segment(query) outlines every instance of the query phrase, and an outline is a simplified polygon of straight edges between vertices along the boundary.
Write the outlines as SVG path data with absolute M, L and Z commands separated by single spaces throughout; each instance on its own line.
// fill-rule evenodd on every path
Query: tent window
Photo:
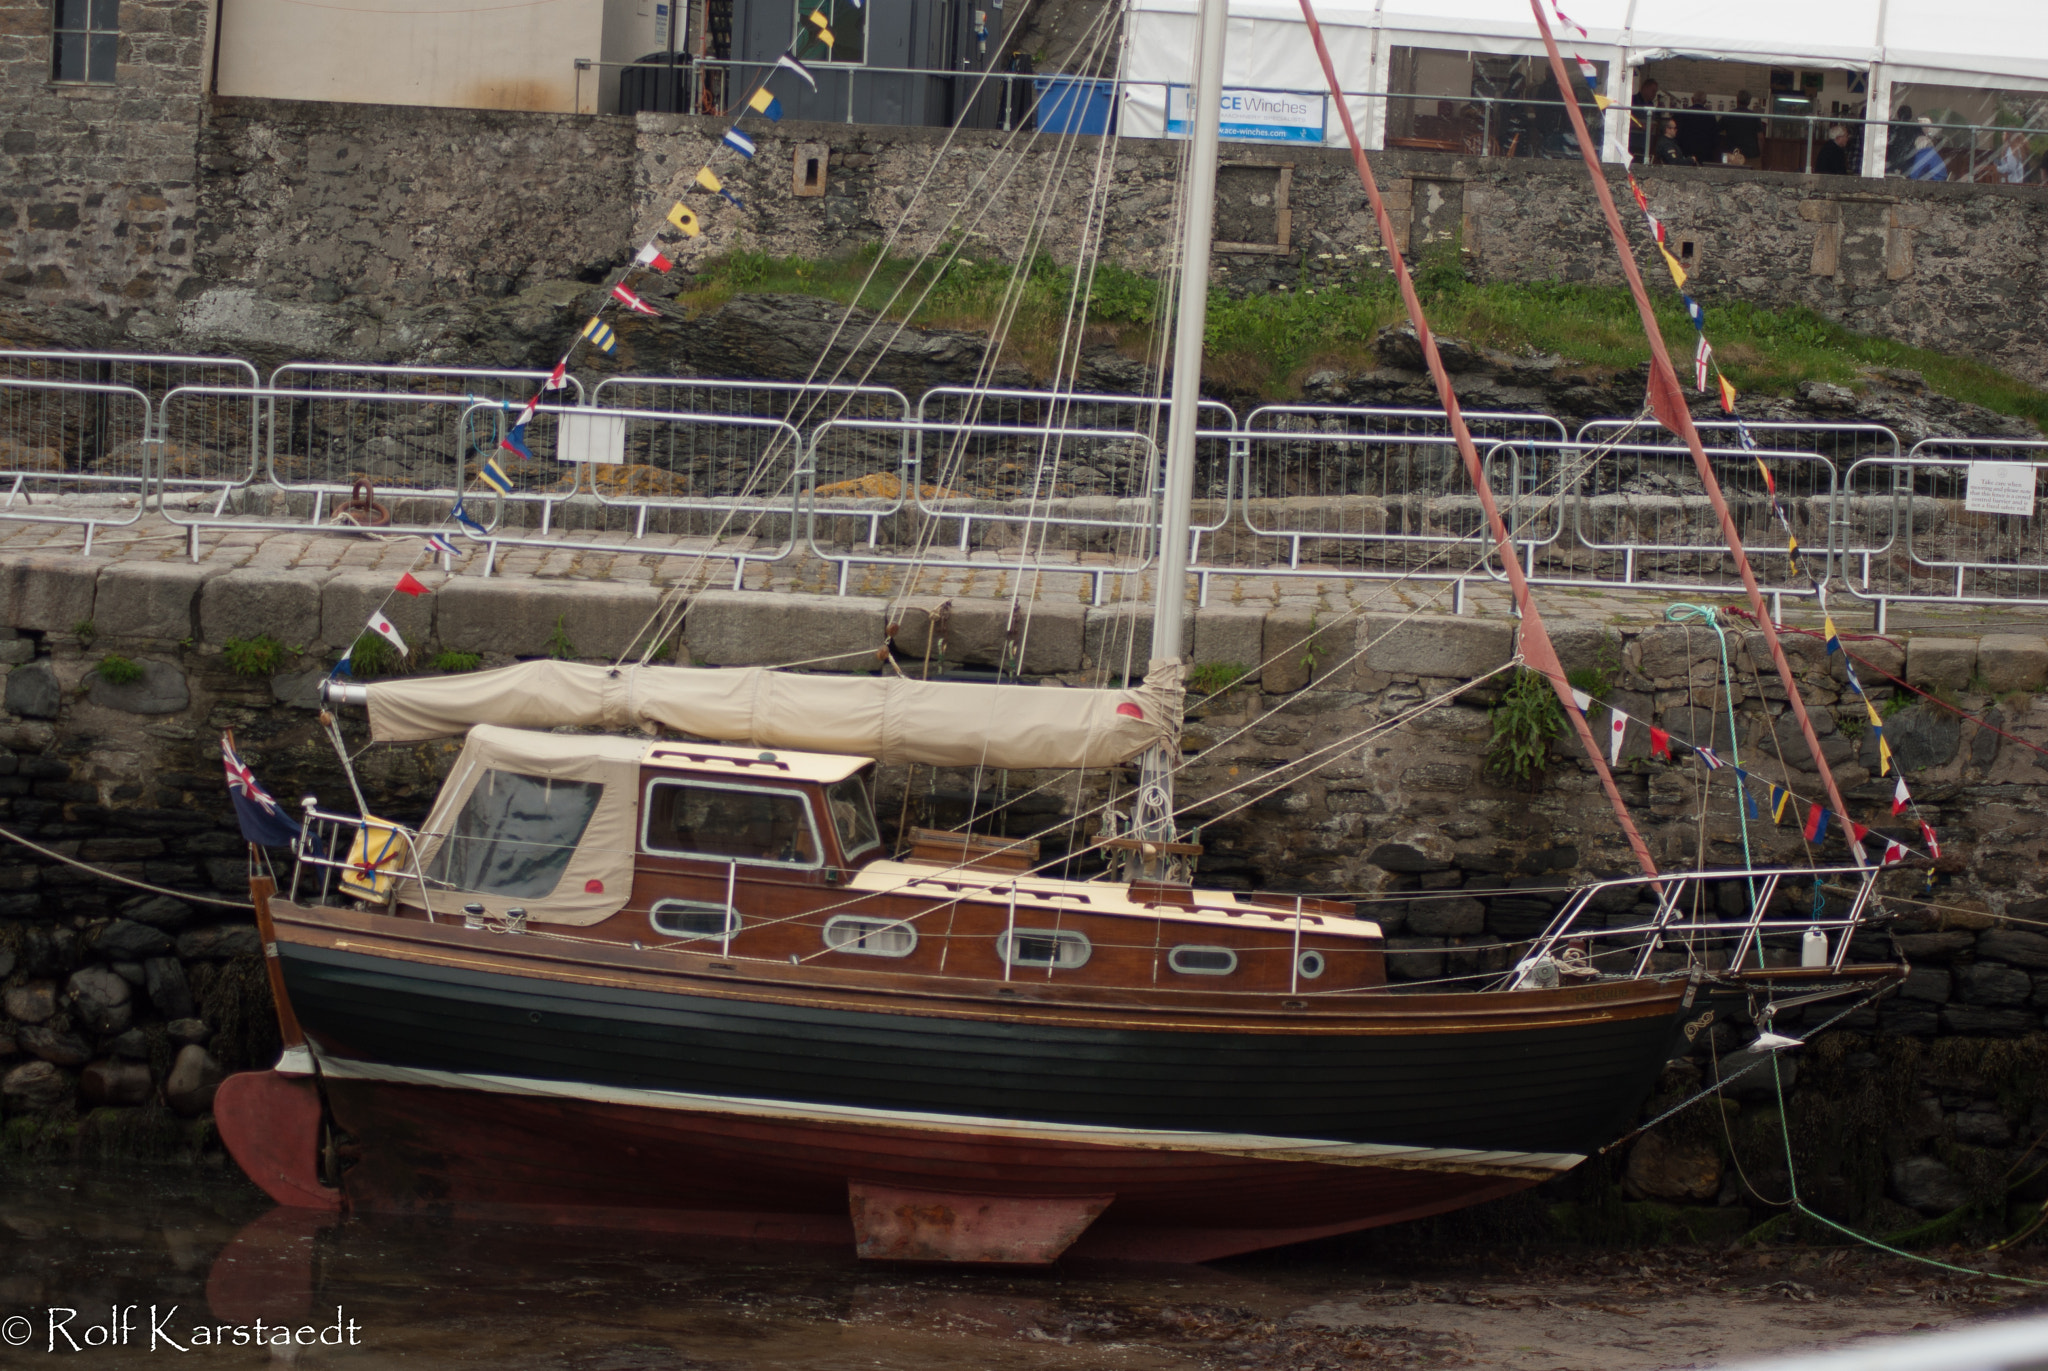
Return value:
M 811 867 L 821 866 L 821 849 L 806 797 L 798 792 L 659 779 L 648 787 L 643 845 L 651 853 L 709 858 L 715 860 Z
M 558 780 L 493 769 L 484 771 L 428 867 L 426 877 L 460 891 L 507 897 L 540 898 L 552 894 L 591 820 L 604 789 L 603 783 Z
M 880 844 L 878 829 L 866 787 L 861 776 L 849 776 L 827 790 L 828 807 L 836 830 L 843 856 L 848 860 Z

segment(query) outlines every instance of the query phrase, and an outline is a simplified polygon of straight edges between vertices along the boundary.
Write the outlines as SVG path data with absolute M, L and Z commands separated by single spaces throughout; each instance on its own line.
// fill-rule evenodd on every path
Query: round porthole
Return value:
M 1326 968 L 1326 958 L 1320 951 L 1309 950 L 1301 953 L 1298 960 L 1299 975 L 1304 979 L 1315 979 L 1321 976 Z

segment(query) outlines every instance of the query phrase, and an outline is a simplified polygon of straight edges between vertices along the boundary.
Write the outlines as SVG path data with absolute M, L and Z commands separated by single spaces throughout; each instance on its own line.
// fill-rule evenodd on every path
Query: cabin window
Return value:
M 1299 974 L 1302 979 L 1315 979 L 1321 976 L 1326 968 L 1326 958 L 1321 952 L 1313 950 L 1300 952 L 1297 964 Z
M 879 845 L 880 839 L 871 801 L 863 778 L 857 775 L 848 777 L 829 788 L 827 792 L 828 806 L 844 857 L 850 861 L 857 855 Z
M 1237 953 L 1226 947 L 1202 945 L 1180 945 L 1172 948 L 1168 955 L 1168 965 L 1174 972 L 1191 975 L 1228 975 L 1236 970 L 1238 962 Z
M 726 939 L 740 932 L 741 917 L 738 911 L 722 904 L 677 900 L 664 900 L 656 903 L 650 913 L 650 922 L 656 932 L 666 937 L 681 939 Z
M 657 780 L 649 786 L 644 820 L 643 847 L 652 853 L 701 857 L 717 860 L 809 867 L 821 866 L 821 849 L 806 795 L 789 790 L 709 784 L 695 781 Z
M 1067 969 L 1077 968 L 1088 962 L 1092 949 L 1087 936 L 1074 931 L 1018 928 L 999 936 L 997 940 L 999 956 L 1010 966 Z
M 908 956 L 917 946 L 916 930 L 908 922 L 864 916 L 839 915 L 829 918 L 823 930 L 824 943 L 829 950 L 866 955 L 895 958 Z
M 495 769 L 484 771 L 426 869 L 426 877 L 459 891 L 514 898 L 541 898 L 552 894 L 591 820 L 603 791 L 603 783 L 551 779 Z

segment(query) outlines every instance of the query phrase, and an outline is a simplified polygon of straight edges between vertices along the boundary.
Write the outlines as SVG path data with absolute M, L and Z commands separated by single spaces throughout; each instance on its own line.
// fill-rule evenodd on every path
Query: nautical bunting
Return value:
M 723 136 L 722 142 L 736 151 L 743 157 L 750 160 L 754 157 L 757 149 L 752 139 L 735 127 L 727 130 Z
M 1938 861 L 1941 857 L 1941 849 L 1935 831 L 1930 825 L 1923 821 L 1919 826 L 1930 855 Z
M 828 21 L 825 12 L 821 9 L 812 11 L 807 20 L 814 26 L 816 38 L 830 50 L 834 45 L 834 37 L 828 25 Z
M 818 89 L 818 83 L 812 70 L 792 53 L 784 52 L 778 57 L 777 64 L 778 68 L 791 70 L 815 93 Z
M 1717 372 L 1716 378 L 1719 386 L 1721 406 L 1725 412 L 1732 414 L 1735 410 L 1737 395 L 1737 390 L 1726 376 Z
M 1810 806 L 1809 814 L 1803 832 L 1805 838 L 1810 842 L 1818 843 L 1824 839 L 1827 829 L 1829 811 L 1822 805 L 1815 803 Z
M 698 216 L 686 205 L 679 200 L 672 208 L 667 217 L 668 221 L 689 238 L 699 236 L 701 231 Z
M 1907 853 L 1903 845 L 1894 840 L 1888 840 L 1881 861 L 1881 865 L 1891 865 L 1903 861 Z
M 453 557 L 461 555 L 458 549 L 453 542 L 443 535 L 437 533 L 427 535 L 426 541 L 428 549 L 433 552 L 448 557 Z
M 1583 715 L 1593 707 L 1593 700 L 1586 692 L 1573 688 L 1570 693 L 1574 704 Z
M 488 486 L 502 495 L 511 494 L 514 488 L 512 481 L 495 459 L 491 458 L 485 461 L 479 471 L 479 478 Z M 529 457 L 531 453 L 526 453 L 523 448 L 513 449 Z
M 1693 750 L 1699 759 L 1710 771 L 1720 769 L 1726 765 L 1711 747 L 1698 747 Z
M 1709 372 L 1713 351 L 1703 334 L 1697 341 L 1695 356 L 1696 390 L 1703 395 L 1707 391 Z
M 485 540 L 490 536 L 487 528 L 468 514 L 459 499 L 451 511 L 451 516 L 466 535 L 476 540 Z
M 1618 765 L 1629 716 L 1619 710 L 1610 707 L 1611 716 L 1609 729 L 1610 765 Z
M 753 94 L 749 101 L 749 107 L 771 121 L 779 122 L 781 115 L 781 109 L 778 99 L 763 86 Z
M 429 593 L 429 587 L 418 580 L 409 571 L 402 574 L 394 589 L 396 593 L 400 593 L 415 597 Z
M 407 655 L 409 650 L 399 631 L 389 618 L 380 612 L 370 615 L 367 627 L 391 643 L 401 656 Z
M 607 354 L 616 353 L 617 341 L 615 333 L 597 317 L 593 316 L 581 332 L 581 336 Z
M 525 442 L 525 431 L 526 425 L 523 421 L 510 429 L 499 439 L 498 450 L 509 451 L 522 458 L 531 459 L 532 455 Z M 505 480 L 502 470 L 498 469 L 494 459 L 486 462 L 481 475 L 486 482 L 497 488 L 498 481 Z M 507 493 L 510 489 L 510 484 L 507 480 L 501 489 Z M 493 479 L 494 472 L 497 479 Z
M 1897 777 L 1890 811 L 1895 818 L 1905 812 L 1910 802 L 1910 798 L 1903 773 L 1901 771 Z
M 672 260 L 660 252 L 656 244 L 650 242 L 642 247 L 636 255 L 635 260 L 637 265 L 648 267 L 663 273 L 669 272 L 674 265 Z
M 744 202 L 725 189 L 719 178 L 707 166 L 700 169 L 695 179 L 697 184 L 706 190 L 715 192 L 738 208 L 745 209 Z
M 1671 761 L 1670 743 L 1671 743 L 1669 732 L 1652 725 L 1649 730 L 1652 756 Z
M 555 366 L 543 386 L 543 391 L 567 388 L 566 371 L 569 359 L 566 354 Z
M 628 307 L 632 312 L 645 315 L 657 315 L 661 312 L 624 285 L 620 284 L 613 287 L 611 293 L 612 297 Z

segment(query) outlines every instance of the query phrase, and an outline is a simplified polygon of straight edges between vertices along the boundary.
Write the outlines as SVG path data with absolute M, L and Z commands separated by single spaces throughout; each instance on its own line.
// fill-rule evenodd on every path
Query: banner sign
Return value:
M 1324 140 L 1328 96 L 1298 92 L 1224 88 L 1222 95 L 1221 138 L 1237 141 L 1321 144 Z M 1167 86 L 1167 137 L 1188 137 L 1193 134 L 1189 87 L 1185 85 Z
M 2035 513 L 2036 469 L 2033 464 L 2024 462 L 1974 461 L 1968 463 L 1965 502 L 1965 511 L 2031 517 Z

